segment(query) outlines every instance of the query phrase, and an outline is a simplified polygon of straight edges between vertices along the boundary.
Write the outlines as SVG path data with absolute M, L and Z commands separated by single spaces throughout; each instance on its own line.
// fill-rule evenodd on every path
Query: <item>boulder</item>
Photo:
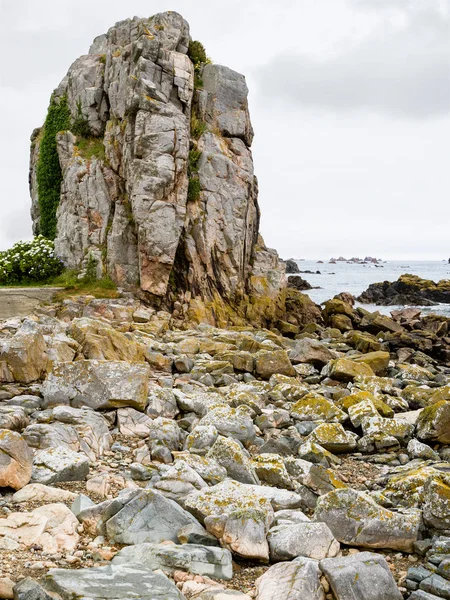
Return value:
M 40 450 L 35 453 L 33 464 L 32 481 L 43 484 L 51 484 L 59 482 L 74 481 L 81 481 L 85 480 L 89 473 L 89 461 L 85 454 L 75 452 L 60 445 L 59 447 L 51 448 L 44 450 Z
M 314 521 L 327 523 L 337 540 L 342 543 L 353 546 L 371 548 L 383 548 L 411 552 L 418 535 L 421 524 L 421 512 L 412 510 L 404 513 L 390 511 L 377 504 L 368 494 L 347 488 L 333 491 L 319 498 L 314 515 Z
M 70 552 L 74 550 L 79 540 L 77 529 L 79 524 L 77 519 L 66 505 L 58 503 L 44 505 L 30 512 L 12 512 L 5 518 L 0 518 L 0 539 L 4 536 L 28 547 L 39 545 L 43 547 L 43 551 L 52 554 L 59 552 Z
M 436 403 L 423 409 L 417 421 L 416 430 L 416 434 L 419 440 L 426 442 L 439 442 L 443 444 L 450 444 L 450 401 L 443 400 Z
M 225 468 L 229 477 L 242 483 L 251 484 L 259 484 L 259 480 L 254 467 L 251 462 L 248 454 L 239 442 L 231 438 L 227 438 L 219 436 L 212 447 L 208 452 L 207 457 L 214 460 L 220 465 Z
M 117 511 L 113 513 L 111 509 L 107 509 L 101 517 L 104 529 L 108 538 L 122 544 L 153 543 L 160 543 L 167 540 L 178 541 L 177 533 L 179 529 L 191 523 L 196 523 L 194 517 L 184 510 L 175 502 L 164 497 L 160 492 L 150 489 L 132 492 L 131 498 L 122 505 L 118 504 Z
M 386 372 L 389 365 L 390 356 L 389 352 L 379 351 L 375 351 L 373 352 L 369 352 L 361 356 L 354 359 L 356 363 L 368 365 L 376 375 L 384 375 Z
M 274 374 L 280 374 L 290 376 L 295 376 L 296 374 L 288 355 L 286 351 L 281 349 L 279 350 L 261 350 L 256 353 L 255 358 L 255 371 L 257 375 L 264 379 L 269 379 Z
M 369 376 L 374 375 L 373 370 L 367 365 L 363 363 L 358 363 L 353 360 L 346 358 L 340 358 L 330 361 L 322 371 L 322 374 L 339 381 L 348 382 L 353 381 L 356 376 Z
M 268 522 L 268 517 L 265 510 L 261 508 L 251 509 L 230 510 L 227 514 L 213 514 L 205 518 L 205 525 L 208 531 L 217 537 L 220 541 L 221 546 L 228 549 L 236 555 L 245 559 L 267 563 L 269 560 L 269 549 L 267 540 Z
M 29 422 L 25 409 L 19 406 L 0 406 L 0 429 L 7 429 L 19 432 L 27 426 Z
M 107 419 L 103 415 L 88 408 L 77 409 L 67 406 L 56 406 L 50 411 L 46 411 L 46 417 L 47 423 L 38 423 L 28 426 L 23 433 L 23 435 L 30 447 L 37 449 L 45 449 L 63 446 L 76 452 L 83 452 L 93 462 L 111 447 L 112 440 Z
M 345 412 L 338 408 L 334 403 L 323 396 L 314 392 L 310 392 L 304 396 L 293 405 L 291 409 L 291 416 L 295 419 L 302 421 L 309 421 L 342 422 L 346 421 L 348 418 Z
M 44 375 L 48 366 L 48 358 L 46 353 L 47 347 L 41 330 L 38 324 L 30 319 L 25 319 L 21 325 L 11 337 L 0 338 L 0 382 L 20 382 L 26 384 L 41 379 Z
M 46 590 L 59 594 L 63 600 L 69 600 L 75 597 L 81 600 L 130 600 L 134 599 L 145 600 L 184 600 L 182 595 L 172 581 L 162 573 L 156 573 L 140 564 L 128 565 L 111 565 L 74 570 L 68 569 L 51 569 L 42 581 Z
M 327 558 L 320 561 L 319 566 L 329 582 L 336 600 L 347 600 L 351 598 L 355 600 L 402 600 L 402 595 L 397 587 L 394 578 L 384 557 L 378 554 L 366 552 L 359 553 L 338 558 Z
M 325 523 L 304 522 L 295 524 L 283 524 L 276 526 L 269 530 L 267 539 L 269 544 L 270 552 L 270 558 L 272 562 L 291 560 L 300 556 L 317 560 L 324 558 L 336 556 L 340 550 L 340 544 L 334 537 L 330 529 Z
M 176 545 L 144 543 L 126 547 L 118 552 L 112 561 L 112 565 L 129 564 L 134 565 L 138 563 L 154 571 L 159 569 L 169 573 L 180 570 L 195 574 L 202 575 L 228 580 L 232 578 L 233 573 L 231 552 L 222 548 L 192 544 Z
M 132 364 L 116 361 L 81 360 L 68 363 L 61 363 L 54 365 L 52 372 L 48 375 L 43 385 L 42 391 L 46 407 L 61 404 L 68 404 L 76 408 L 89 407 L 95 410 L 117 408 L 129 406 L 143 411 L 147 404 L 148 385 L 150 370 L 149 365 L 138 363 Z
M 20 434 L 6 429 L 0 430 L 0 487 L 11 487 L 17 490 L 21 489 L 29 482 L 31 478 L 33 459 L 33 453 L 24 439 Z
M 320 582 L 321 573 L 317 561 L 306 558 L 298 558 L 290 562 L 281 562 L 270 567 L 256 582 L 256 600 L 278 600 L 281 598 L 284 600 L 325 600 L 325 594 Z
M 236 408 L 232 408 L 225 406 L 220 406 L 210 410 L 201 420 L 199 425 L 204 426 L 214 426 L 221 435 L 233 438 L 245 444 L 253 441 L 255 434 L 255 430 L 252 418 L 249 413 L 249 409 L 245 406 Z
M 288 355 L 293 365 L 305 363 L 308 363 L 318 367 L 322 367 L 335 358 L 335 354 L 323 343 L 317 340 L 308 338 L 305 338 L 295 341 L 295 345 L 288 351 Z
M 130 363 L 140 362 L 144 362 L 144 346 L 114 328 L 108 323 L 101 320 L 83 317 L 79 319 L 73 319 L 67 333 L 80 344 L 83 356 L 87 359 L 91 359 L 113 361 L 126 361 Z
M 322 423 L 315 428 L 305 441 L 308 443 L 315 443 L 332 453 L 341 453 L 350 452 L 355 449 L 357 443 L 355 434 L 352 434 L 344 429 L 340 423 Z
M 423 510 L 423 515 L 425 523 L 429 526 L 437 530 L 450 530 L 450 478 L 443 478 L 430 478 L 425 482 L 423 492 L 424 499 Z
M 52 487 L 37 483 L 30 483 L 14 494 L 12 498 L 15 503 L 29 502 L 52 503 L 70 502 L 76 499 L 76 494 L 67 490 Z

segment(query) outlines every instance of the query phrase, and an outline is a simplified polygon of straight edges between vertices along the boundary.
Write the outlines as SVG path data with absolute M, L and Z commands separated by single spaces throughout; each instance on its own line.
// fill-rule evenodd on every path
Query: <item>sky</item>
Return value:
M 282 257 L 327 258 L 334 255 L 377 256 L 386 259 L 437 260 L 450 257 L 450 0 L 224 0 L 0 0 L 0 250 L 31 236 L 28 183 L 29 138 L 34 128 L 42 125 L 51 93 L 76 58 L 88 52 L 92 40 L 119 20 L 136 15 L 144 17 L 167 10 L 177 10 L 190 22 L 192 38 L 201 40 L 212 60 L 245 74 L 250 91 L 249 101 L 255 136 L 252 148 L 260 192 L 261 232 L 268 246 L 276 248 Z

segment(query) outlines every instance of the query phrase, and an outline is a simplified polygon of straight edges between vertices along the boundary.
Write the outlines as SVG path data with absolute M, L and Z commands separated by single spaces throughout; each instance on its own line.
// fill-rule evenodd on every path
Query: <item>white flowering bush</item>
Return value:
M 39 282 L 46 282 L 59 275 L 63 270 L 64 266 L 61 260 L 55 255 L 54 242 L 42 236 L 37 236 L 32 241 L 18 242 L 9 249 L 0 253 L 0 285 L 6 285 Z

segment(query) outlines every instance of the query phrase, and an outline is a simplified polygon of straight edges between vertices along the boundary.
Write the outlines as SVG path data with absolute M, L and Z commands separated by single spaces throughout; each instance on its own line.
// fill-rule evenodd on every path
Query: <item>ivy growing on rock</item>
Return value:
M 57 152 L 56 133 L 70 128 L 70 113 L 66 96 L 57 99 L 52 96 L 44 126 L 37 167 L 37 183 L 40 213 L 40 232 L 45 238 L 54 239 L 56 235 L 56 213 L 60 198 L 60 189 L 62 181 L 62 173 Z

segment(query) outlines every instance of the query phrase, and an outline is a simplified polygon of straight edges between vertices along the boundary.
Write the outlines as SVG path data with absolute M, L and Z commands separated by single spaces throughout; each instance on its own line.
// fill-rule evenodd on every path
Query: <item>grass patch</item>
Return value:
M 96 158 L 100 160 L 105 160 L 105 149 L 103 139 L 99 138 L 90 137 L 88 138 L 82 138 L 77 141 L 77 147 L 79 155 L 83 158 L 87 160 L 91 160 L 92 158 Z

